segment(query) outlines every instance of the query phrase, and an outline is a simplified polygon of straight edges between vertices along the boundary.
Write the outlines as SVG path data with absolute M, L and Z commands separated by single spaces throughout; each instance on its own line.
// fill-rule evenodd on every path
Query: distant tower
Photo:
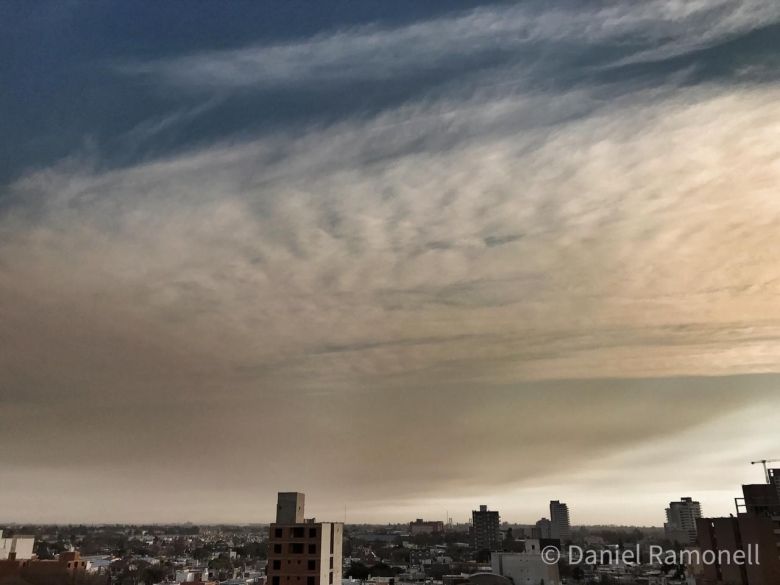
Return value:
M 571 541 L 571 531 L 568 505 L 557 500 L 550 502 L 551 537 L 563 541 Z
M 702 517 L 700 503 L 689 497 L 684 497 L 679 501 L 671 502 L 666 510 L 667 521 L 664 526 L 666 537 L 671 541 L 675 541 L 682 545 L 694 544 L 697 539 L 697 535 L 696 520 Z
M 280 492 L 278 496 L 276 522 L 271 524 L 269 529 L 267 579 L 268 585 L 341 585 L 342 573 L 342 554 L 343 524 L 339 522 L 333 523 L 317 522 L 313 519 L 304 519 L 304 509 L 305 497 L 303 493 L 291 492 Z
M 487 505 L 480 505 L 479 510 L 472 511 L 472 543 L 476 551 L 496 551 L 501 550 L 502 542 L 500 527 L 500 519 L 498 511 L 489 511 Z
M 551 521 L 546 518 L 541 518 L 534 526 L 531 531 L 531 535 L 533 539 L 548 539 L 552 538 L 552 528 Z

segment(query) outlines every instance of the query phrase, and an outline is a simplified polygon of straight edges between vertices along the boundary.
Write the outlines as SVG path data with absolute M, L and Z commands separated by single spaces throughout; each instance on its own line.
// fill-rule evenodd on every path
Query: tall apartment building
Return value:
M 702 517 L 701 508 L 699 501 L 694 501 L 689 497 L 684 497 L 680 501 L 670 502 L 669 506 L 666 510 L 666 522 L 664 526 L 666 536 L 670 541 L 678 543 L 682 545 L 688 545 L 696 542 L 697 534 L 697 520 Z
M 558 539 L 562 541 L 571 541 L 571 530 L 568 505 L 557 500 L 550 503 L 551 538 Z
M 714 551 L 719 558 L 721 551 L 727 551 L 732 560 L 736 552 L 741 551 L 744 557 L 752 558 L 753 562 L 741 563 L 718 562 L 701 566 L 696 581 L 697 585 L 780 585 L 780 468 L 769 472 L 769 484 L 743 485 L 743 498 L 737 498 L 737 516 L 726 518 L 702 518 L 697 521 L 699 550 L 704 551 Z
M 313 519 L 304 519 L 305 494 L 295 492 L 279 492 L 278 497 L 276 522 L 271 524 L 269 530 L 267 580 L 268 585 L 341 585 L 342 575 L 342 557 L 343 523 L 337 522 L 317 522 Z
M 500 519 L 498 511 L 489 511 L 487 505 L 480 505 L 479 510 L 472 511 L 472 543 L 476 551 L 497 551 L 502 549 L 502 538 L 500 528 Z

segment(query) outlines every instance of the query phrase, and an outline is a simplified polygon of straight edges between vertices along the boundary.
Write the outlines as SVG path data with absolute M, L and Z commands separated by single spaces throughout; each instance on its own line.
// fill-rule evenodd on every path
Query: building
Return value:
M 684 497 L 680 501 L 670 502 L 669 506 L 666 510 L 666 522 L 664 526 L 666 536 L 670 541 L 685 545 L 695 544 L 697 536 L 697 522 L 702 516 L 700 503 L 689 497 Z
M 110 573 L 111 564 L 117 559 L 111 555 L 90 555 L 86 556 L 82 555 L 80 558 L 86 562 L 86 571 L 91 574 L 104 575 Z
M 543 559 L 541 553 L 542 548 L 540 542 L 535 539 L 528 539 L 526 543 L 526 551 L 521 553 L 495 552 L 491 554 L 491 568 L 493 573 L 507 578 L 515 585 L 538 585 L 542 582 L 546 585 L 560 585 L 561 581 L 557 564 L 547 564 Z
M 776 585 L 780 583 L 780 552 L 777 547 L 780 531 L 780 522 L 767 517 L 743 514 L 736 517 L 720 518 L 705 518 L 697 520 L 699 548 L 701 552 L 712 551 L 714 562 L 701 563 L 697 568 L 696 585 Z M 731 562 L 739 553 L 744 560 L 738 562 Z
M 13 559 L 22 560 L 31 559 L 33 555 L 34 543 L 34 537 L 18 536 L 4 538 L 2 529 L 0 532 L 0 560 Z
M 568 505 L 557 500 L 550 502 L 550 515 L 551 531 L 550 538 L 561 540 L 563 542 L 571 540 L 571 530 Z
M 769 470 L 769 484 L 743 485 L 743 498 L 736 499 L 737 515 L 727 518 L 702 518 L 697 521 L 697 539 L 701 555 L 711 551 L 717 561 L 712 563 L 703 563 L 697 569 L 696 585 L 780 585 L 780 470 Z M 738 552 L 747 562 L 732 562 Z
M 546 518 L 541 518 L 535 525 L 531 530 L 531 534 L 532 538 L 537 539 L 548 539 L 552 538 L 552 524 L 550 520 Z
M 753 515 L 771 516 L 777 513 L 780 505 L 780 469 L 771 469 L 767 471 L 768 477 L 768 484 L 759 484 L 743 485 L 743 498 L 736 500 L 738 512 Z
M 479 510 L 472 511 L 472 545 L 476 551 L 496 551 L 501 550 L 502 544 L 502 538 L 500 528 L 500 519 L 498 511 L 489 511 L 487 505 L 480 505 Z
M 177 570 L 175 574 L 175 582 L 179 584 L 179 585 L 187 583 L 205 583 L 210 582 L 208 568 L 203 567 L 201 568 L 186 568 Z
M 413 522 L 410 522 L 409 529 L 409 534 L 413 536 L 421 534 L 439 534 L 444 532 L 444 525 L 443 521 L 425 521 L 422 519 L 417 519 Z
M 705 518 L 697 520 L 698 541 L 700 551 L 725 551 L 731 554 L 742 549 L 742 545 L 737 518 L 732 517 L 728 518 Z M 736 565 L 703 563 L 697 569 L 697 583 L 712 585 L 727 583 L 746 585 L 747 579 L 745 567 Z
M 342 577 L 342 557 L 343 523 L 325 522 L 317 522 L 313 519 L 305 519 L 304 514 L 305 495 L 297 492 L 279 492 L 275 522 L 269 528 L 267 580 L 268 585 L 341 585 Z
M 54 560 L 22 559 L 11 558 L 4 560 L 0 560 L 0 582 L 16 583 L 20 581 L 26 585 L 79 585 L 87 579 L 87 562 L 81 558 L 78 552 L 63 552 Z

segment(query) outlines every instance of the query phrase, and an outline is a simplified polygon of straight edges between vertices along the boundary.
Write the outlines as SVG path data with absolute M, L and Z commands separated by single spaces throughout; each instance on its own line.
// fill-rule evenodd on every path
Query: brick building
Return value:
M 341 585 L 342 571 L 342 555 L 343 523 L 333 522 L 317 522 L 313 519 L 304 519 L 305 494 L 293 492 L 280 492 L 278 496 L 276 522 L 271 525 L 269 530 L 267 580 L 268 585 Z

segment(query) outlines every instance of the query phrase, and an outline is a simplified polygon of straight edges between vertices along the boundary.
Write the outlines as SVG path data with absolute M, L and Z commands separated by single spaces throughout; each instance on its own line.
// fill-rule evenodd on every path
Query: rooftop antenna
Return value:
M 752 461 L 751 464 L 753 465 L 758 464 L 762 464 L 763 466 L 764 473 L 767 484 L 771 484 L 769 473 L 767 466 L 767 463 L 771 463 L 780 462 L 780 459 L 761 459 L 763 460 Z

